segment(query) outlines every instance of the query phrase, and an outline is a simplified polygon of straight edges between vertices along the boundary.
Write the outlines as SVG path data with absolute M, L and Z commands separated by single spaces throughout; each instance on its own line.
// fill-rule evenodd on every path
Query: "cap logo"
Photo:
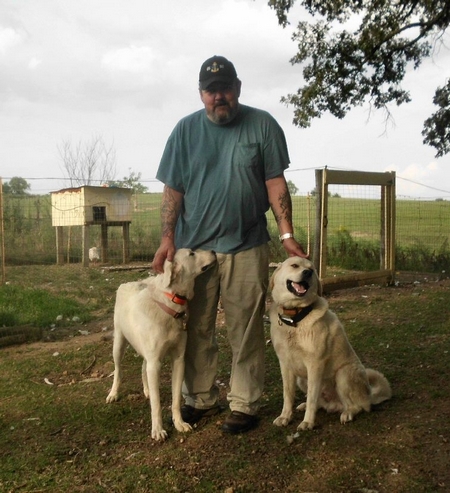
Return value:
M 221 68 L 224 68 L 224 65 L 220 65 L 216 62 L 213 62 L 212 66 L 207 68 L 207 70 L 213 72 L 211 73 L 216 73 L 220 71 Z

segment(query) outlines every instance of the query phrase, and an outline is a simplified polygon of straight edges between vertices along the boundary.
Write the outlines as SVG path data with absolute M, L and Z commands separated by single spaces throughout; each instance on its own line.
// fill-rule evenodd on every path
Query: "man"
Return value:
M 220 412 L 216 382 L 218 350 L 215 334 L 217 307 L 220 297 L 224 312 L 228 336 L 232 351 L 232 366 L 228 399 L 231 412 L 222 425 L 222 430 L 231 433 L 245 432 L 255 427 L 264 381 L 264 361 L 265 343 L 263 321 L 269 272 L 268 245 L 269 237 L 265 213 L 270 207 L 274 213 L 283 245 L 289 255 L 307 256 L 293 236 L 291 200 L 283 173 L 290 163 L 284 133 L 275 120 L 267 112 L 239 104 L 241 84 L 233 64 L 224 57 L 215 56 L 203 62 L 199 76 L 199 93 L 205 108 L 182 119 L 176 126 L 167 142 L 156 177 L 165 184 L 161 207 L 162 239 L 153 261 L 154 271 L 162 272 L 165 259 L 172 260 L 175 250 L 182 247 L 214 250 L 217 254 L 217 265 L 197 278 L 194 299 L 189 303 L 188 334 L 184 388 L 185 404 L 182 409 L 183 420 L 193 424 L 203 418 Z

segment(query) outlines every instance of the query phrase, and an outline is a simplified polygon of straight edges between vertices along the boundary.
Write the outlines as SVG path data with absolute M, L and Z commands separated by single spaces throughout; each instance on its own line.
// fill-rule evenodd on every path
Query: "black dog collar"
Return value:
M 278 315 L 280 326 L 282 322 L 283 323 L 289 326 L 295 327 L 298 323 L 304 319 L 313 309 L 313 304 L 305 308 L 301 309 L 283 309 L 283 313 L 279 313 Z

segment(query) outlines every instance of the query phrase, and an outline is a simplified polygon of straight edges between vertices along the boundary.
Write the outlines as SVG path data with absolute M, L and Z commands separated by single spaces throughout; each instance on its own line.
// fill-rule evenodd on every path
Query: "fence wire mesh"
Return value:
M 65 211 L 67 226 L 61 226 L 62 236 L 59 240 L 59 247 L 62 251 L 58 252 L 57 229 L 55 222 L 56 206 L 51 193 L 42 195 L 22 195 L 2 194 L 2 227 L 0 231 L 3 248 L 2 257 L 3 270 L 16 265 L 49 265 L 57 263 L 57 254 L 66 264 L 77 264 L 83 260 L 84 227 L 70 220 L 71 213 L 75 214 L 77 207 Z M 330 223 L 328 230 L 327 258 L 330 266 L 360 270 L 378 268 L 371 264 L 379 259 L 380 214 L 377 205 L 380 199 L 380 188 L 375 186 L 329 185 Z M 403 196 L 396 199 L 396 270 L 411 270 L 432 272 L 449 271 L 450 247 L 450 200 L 440 197 L 424 198 Z M 161 193 L 132 194 L 129 203 L 118 201 L 114 206 L 114 218 L 125 217 L 130 220 L 129 235 L 129 262 L 150 263 L 159 244 L 161 231 L 159 210 L 161 201 Z M 97 264 L 101 259 L 98 253 L 107 234 L 108 264 L 121 264 L 124 259 L 124 233 L 120 221 L 110 221 L 106 233 L 101 221 L 111 217 L 102 197 L 96 203 L 95 196 L 87 205 L 96 213 L 107 214 L 100 217 L 88 217 L 89 231 L 87 248 L 97 250 L 97 255 L 92 255 L 91 262 Z M 312 194 L 293 195 L 293 219 L 296 237 L 311 254 L 314 243 L 316 213 L 316 197 L 313 190 Z M 271 244 L 271 262 L 277 262 L 283 259 L 284 251 L 276 240 L 278 233 L 272 213 L 268 210 L 267 217 L 269 230 L 274 240 Z M 361 254 L 355 257 L 355 249 Z

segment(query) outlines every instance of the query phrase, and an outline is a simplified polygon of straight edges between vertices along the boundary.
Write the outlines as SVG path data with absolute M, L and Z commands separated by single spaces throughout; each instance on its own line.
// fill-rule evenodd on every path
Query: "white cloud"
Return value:
M 118 176 L 127 175 L 129 168 L 142 173 L 143 179 L 153 179 L 168 135 L 178 119 L 201 107 L 197 90 L 198 71 L 202 62 L 213 54 L 223 55 L 232 60 L 243 83 L 241 102 L 269 110 L 285 130 L 292 161 L 290 177 L 303 193 L 314 188 L 314 168 L 323 167 L 376 171 L 395 169 L 406 180 L 398 180 L 398 190 L 410 179 L 431 187 L 448 189 L 450 181 L 450 156 L 433 161 L 435 151 L 422 144 L 421 130 L 423 121 L 434 109 L 431 104 L 434 88 L 449 76 L 449 51 L 441 50 L 432 62 L 424 63 L 419 70 L 409 73 L 405 81 L 413 99 L 410 104 L 392 108 L 396 124 L 385 137 L 380 137 L 384 129 L 382 114 L 378 113 L 367 122 L 367 108 L 356 108 L 342 121 L 325 114 L 307 130 L 292 126 L 293 108 L 280 105 L 280 96 L 296 91 L 301 84 L 302 67 L 288 63 L 298 49 L 290 37 L 297 20 L 304 17 L 296 2 L 291 26 L 284 29 L 279 26 L 274 11 L 268 7 L 267 1 L 237 0 L 203 0 L 150 2 L 146 0 L 48 0 L 42 2 L 2 0 L 2 26 L 0 30 L 0 105 L 0 127 L 5 134 L 0 151 L 3 176 L 60 176 L 56 144 L 69 135 L 75 142 L 100 132 L 106 140 L 114 140 L 118 157 Z M 438 197 L 441 192 L 425 189 Z M 422 196 L 423 187 L 416 192 Z
M 132 45 L 125 48 L 121 48 L 107 52 L 102 58 L 101 62 L 103 66 L 111 70 L 127 72 L 134 74 L 147 74 L 151 72 L 155 61 L 157 58 L 152 48 L 148 46 L 142 46 L 140 47 Z
M 12 28 L 8 27 L 0 27 L 0 53 L 5 53 L 11 48 L 21 43 L 23 38 L 22 35 Z
M 34 69 L 42 63 L 42 61 L 35 57 L 34 57 L 29 61 L 28 67 L 32 70 Z
M 398 196 L 413 196 L 423 198 L 439 196 L 440 192 L 448 193 L 448 187 L 446 182 L 441 183 L 441 176 L 445 175 L 445 170 L 441 163 L 434 161 L 424 165 L 416 162 L 403 166 L 392 166 L 384 171 L 396 171 L 397 176 L 396 191 Z

